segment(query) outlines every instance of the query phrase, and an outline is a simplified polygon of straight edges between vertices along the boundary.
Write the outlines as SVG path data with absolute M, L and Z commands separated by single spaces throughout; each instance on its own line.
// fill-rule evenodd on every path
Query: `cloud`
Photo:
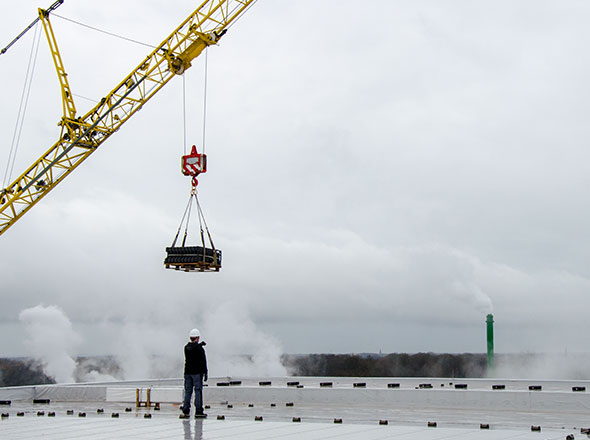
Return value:
M 351 326 L 363 337 L 345 350 L 363 351 L 367 340 L 389 344 L 396 325 L 407 324 L 407 350 L 425 346 L 424 340 L 440 335 L 454 346 L 430 339 L 429 349 L 477 350 L 486 312 L 493 310 L 497 324 L 497 346 L 504 350 L 585 348 L 580 323 L 588 303 L 590 242 L 586 231 L 590 212 L 579 192 L 588 185 L 587 129 L 584 120 L 590 62 L 585 54 L 587 4 L 566 9 L 550 4 L 502 2 L 498 4 L 451 2 L 442 6 L 427 0 L 403 4 L 371 2 L 361 8 L 351 2 L 258 2 L 209 53 L 207 136 L 209 172 L 200 179 L 200 197 L 217 246 L 224 251 L 224 267 L 219 274 L 186 274 L 163 270 L 164 251 L 176 230 L 190 187 L 177 168 L 183 149 L 182 80 L 172 81 L 97 152 L 1 238 L 3 294 L 8 297 L 0 313 L 4 321 L 14 319 L 21 310 L 44 301 L 59 305 L 93 342 L 83 349 L 122 353 L 131 345 L 130 359 L 160 352 L 174 357 L 192 323 L 219 304 L 245 304 L 252 323 L 272 327 L 287 352 L 298 334 L 313 326 L 318 332 Z M 144 57 L 147 49 L 131 46 L 54 19 L 73 92 L 99 99 Z M 61 100 L 49 54 L 41 50 L 36 78 L 16 169 L 23 169 L 56 139 Z M 189 12 L 184 1 L 140 3 L 145 19 L 125 27 L 126 35 L 142 40 L 162 39 Z M 187 74 L 189 143 L 200 143 L 204 65 L 199 58 Z M 127 15 L 109 16 L 109 0 L 98 9 L 84 4 L 60 7 L 59 13 L 116 32 Z M 3 82 L 2 132 L 12 134 L 10 103 L 18 104 L 22 71 L 13 69 Z M 26 16 L 25 3 L 2 17 L 7 33 L 18 34 L 17 17 Z M 3 57 L 24 69 L 28 48 L 23 40 Z M 312 9 L 325 27 L 321 32 L 300 32 Z M 101 60 L 101 69 L 92 69 L 97 51 L 111 54 Z M 327 336 L 317 349 L 332 350 L 335 339 Z M 238 313 L 230 306 L 222 322 Z

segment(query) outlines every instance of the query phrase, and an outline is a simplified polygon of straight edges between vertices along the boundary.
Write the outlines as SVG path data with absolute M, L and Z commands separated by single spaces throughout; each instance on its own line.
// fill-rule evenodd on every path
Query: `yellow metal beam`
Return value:
M 67 120 L 75 120 L 76 116 L 76 110 L 73 98 L 67 78 L 67 74 L 64 67 L 51 24 L 49 18 L 49 12 L 39 8 L 39 17 L 43 25 L 48 42 L 53 61 L 57 72 L 61 90 L 63 106 L 63 123 Z

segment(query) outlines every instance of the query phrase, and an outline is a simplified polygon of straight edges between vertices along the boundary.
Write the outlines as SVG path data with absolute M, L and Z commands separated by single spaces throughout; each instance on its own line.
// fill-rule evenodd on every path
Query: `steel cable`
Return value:
M 187 212 L 191 203 L 192 199 L 192 193 L 190 197 L 186 207 L 185 208 L 184 213 L 181 220 L 178 230 L 174 239 L 171 247 L 175 247 L 177 239 L 178 239 L 180 232 L 184 223 L 184 220 L 187 214 Z
M 182 85 L 183 83 L 182 93 L 183 101 L 182 99 L 183 109 L 183 147 L 184 155 L 188 154 L 187 153 L 187 135 L 186 112 L 186 80 L 184 72 L 182 75 Z
M 199 214 L 201 219 L 202 217 L 203 224 L 205 225 L 205 229 L 207 233 L 212 249 L 215 249 L 210 232 L 207 224 L 201 207 L 197 197 L 196 201 Z M 201 226 L 201 231 L 203 231 L 202 228 Z
M 208 74 L 208 47 L 205 50 L 205 65 L 204 70 L 205 68 L 204 79 L 204 90 L 203 117 L 202 140 L 202 149 L 204 155 L 205 153 L 205 149 L 206 127 L 207 101 L 207 96 Z
M 190 219 L 192 207 L 192 201 L 193 197 L 196 197 L 196 195 L 192 193 L 191 194 L 189 200 L 189 205 L 187 218 L 184 235 L 182 243 L 182 247 L 185 247 L 186 241 L 188 234 L 188 230 L 190 222 Z
M 67 18 L 54 13 L 51 15 L 70 22 L 87 28 L 108 35 L 141 45 L 154 49 L 156 48 L 156 46 L 136 40 L 117 34 L 97 28 L 77 21 L 72 19 Z
M 5 171 L 3 185 L 4 189 L 10 181 L 13 172 L 23 127 L 28 102 L 32 85 L 32 81 L 35 69 L 40 42 L 41 33 L 38 25 L 36 25 L 28 63 L 20 102 L 8 160 Z

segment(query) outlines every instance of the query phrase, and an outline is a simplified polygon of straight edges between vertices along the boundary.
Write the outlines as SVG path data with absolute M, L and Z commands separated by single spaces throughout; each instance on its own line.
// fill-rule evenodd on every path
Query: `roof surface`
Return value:
M 529 381 L 468 379 L 342 378 L 211 378 L 204 394 L 209 416 L 206 420 L 180 420 L 178 407 L 182 396 L 182 379 L 8 388 L 0 388 L 0 400 L 11 400 L 9 405 L 0 406 L 0 412 L 9 415 L 0 421 L 0 439 L 20 439 L 42 437 L 48 439 L 155 439 L 174 438 L 197 439 L 259 439 L 282 438 L 313 439 L 405 439 L 428 440 L 452 438 L 503 440 L 512 439 L 565 439 L 568 434 L 580 438 L 581 428 L 590 428 L 590 392 L 586 392 L 589 381 Z M 49 399 L 49 403 L 33 403 L 33 399 Z M 150 407 L 146 404 L 148 389 L 150 393 Z M 139 395 L 140 407 L 136 406 Z

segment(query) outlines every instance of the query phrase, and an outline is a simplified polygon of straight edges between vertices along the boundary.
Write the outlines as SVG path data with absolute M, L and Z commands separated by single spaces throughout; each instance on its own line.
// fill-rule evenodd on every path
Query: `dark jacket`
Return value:
M 188 342 L 184 348 L 185 360 L 184 374 L 187 375 L 203 374 L 207 374 L 207 364 L 205 351 L 203 347 L 205 344 L 205 342 L 201 342 L 197 343 L 193 342 Z

